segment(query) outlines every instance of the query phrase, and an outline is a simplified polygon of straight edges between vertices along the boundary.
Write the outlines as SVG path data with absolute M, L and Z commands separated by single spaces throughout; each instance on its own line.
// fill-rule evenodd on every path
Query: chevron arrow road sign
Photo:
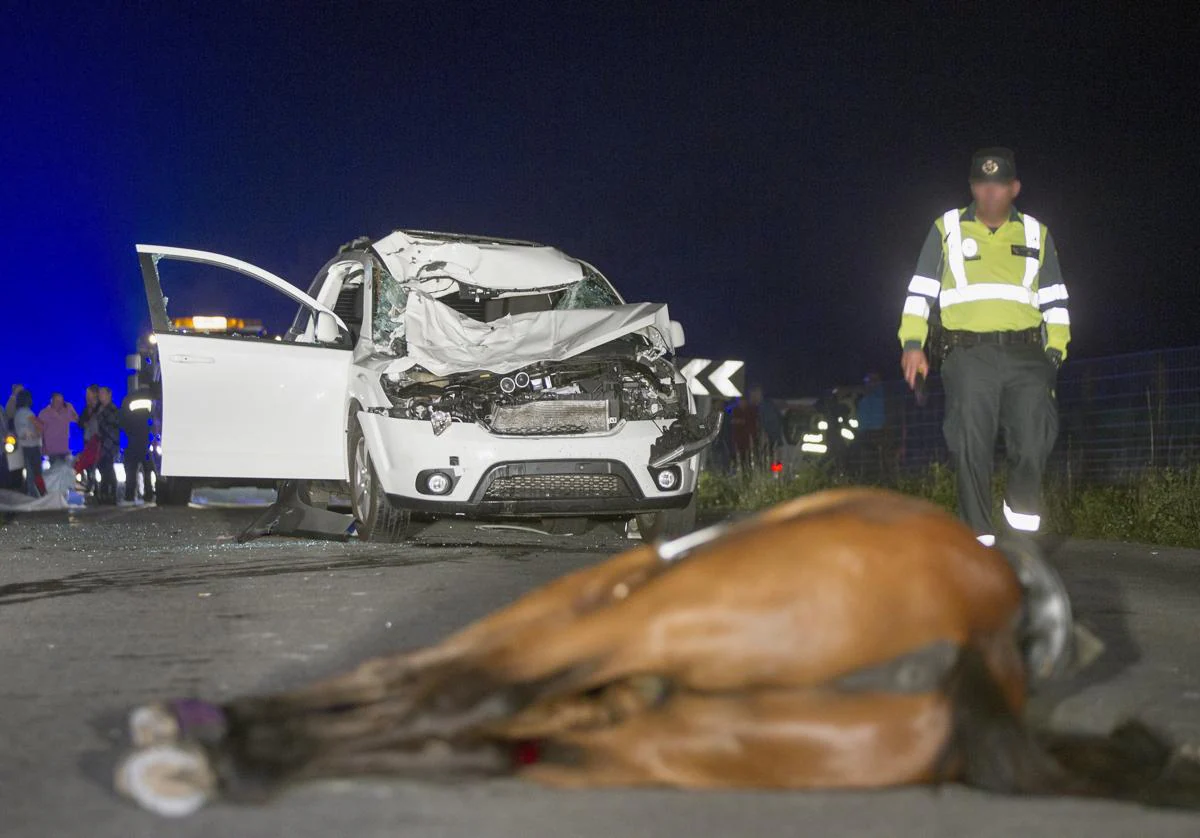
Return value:
M 692 394 L 702 396 L 710 394 L 703 384 L 696 377 L 711 365 L 711 360 L 698 358 L 687 360 L 680 369 L 681 375 L 687 380 L 689 388 Z
M 717 360 L 697 358 L 686 360 L 679 371 L 688 382 L 690 392 L 697 396 L 721 396 L 727 398 L 736 398 L 742 395 L 744 387 L 744 362 L 737 360 Z

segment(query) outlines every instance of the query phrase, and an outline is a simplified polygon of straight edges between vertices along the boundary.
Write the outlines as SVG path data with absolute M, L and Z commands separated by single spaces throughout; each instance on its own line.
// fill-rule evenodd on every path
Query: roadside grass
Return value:
M 1081 538 L 1149 543 L 1161 545 L 1200 548 L 1200 466 L 1183 469 L 1147 469 L 1128 481 L 1112 485 L 1079 485 L 1066 478 L 1049 478 L 1043 492 L 1044 531 Z M 863 485 L 862 481 L 831 469 L 827 463 L 810 463 L 786 478 L 771 472 L 765 464 L 752 463 L 729 473 L 704 472 L 698 490 L 700 508 L 714 514 L 752 512 L 812 492 L 840 486 Z M 888 487 L 930 501 L 952 512 L 957 508 L 953 471 L 947 465 L 935 464 L 917 474 L 902 477 Z M 1001 469 L 994 478 L 994 520 L 1002 520 L 1000 504 L 1004 495 L 1005 477 Z

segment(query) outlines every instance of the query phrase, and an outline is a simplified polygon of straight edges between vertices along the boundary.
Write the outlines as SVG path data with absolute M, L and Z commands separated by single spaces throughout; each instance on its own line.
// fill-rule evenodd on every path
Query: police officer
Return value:
M 966 209 L 952 209 L 936 220 L 926 239 L 908 289 L 899 331 L 904 375 L 910 387 L 930 368 L 925 349 L 931 307 L 940 306 L 945 356 L 941 371 L 946 397 L 944 432 L 956 474 L 960 513 L 985 545 L 994 543 L 991 482 L 997 431 L 1003 431 L 1008 465 L 1007 495 L 1002 506 L 1007 525 L 1016 532 L 1036 533 L 1040 526 L 1041 477 L 1058 432 L 1055 384 L 1057 371 L 1066 357 L 1070 334 L 1067 293 L 1054 244 L 1046 226 L 1013 206 L 1021 188 L 1011 150 L 991 147 L 974 154 L 969 178 L 973 201 Z

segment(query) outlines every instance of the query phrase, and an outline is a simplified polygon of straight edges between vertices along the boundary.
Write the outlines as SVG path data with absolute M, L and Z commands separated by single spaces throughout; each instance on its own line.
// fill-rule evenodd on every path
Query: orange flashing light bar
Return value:
M 172 324 L 175 328 L 203 332 L 262 332 L 264 327 L 261 320 L 236 318 L 219 315 L 196 315 L 191 317 L 180 317 L 172 319 Z

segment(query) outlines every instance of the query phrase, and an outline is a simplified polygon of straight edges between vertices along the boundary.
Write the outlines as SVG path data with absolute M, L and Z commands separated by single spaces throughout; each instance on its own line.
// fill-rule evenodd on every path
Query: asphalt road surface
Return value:
M 184 821 L 167 821 L 137 809 L 111 792 L 111 769 L 122 748 L 124 713 L 132 706 L 165 696 L 198 695 L 221 700 L 241 693 L 285 688 L 344 669 L 363 657 L 427 643 L 565 571 L 596 562 L 626 543 L 613 531 L 566 538 L 480 530 L 469 524 L 439 525 L 413 547 L 268 539 L 239 546 L 232 537 L 249 518 L 246 512 L 146 508 L 17 521 L 0 530 L 0 835 L 17 836 L 487 836 L 747 836 L 751 835 L 1006 836 L 1200 836 L 1200 816 L 1145 810 L 1122 804 L 1064 800 L 1003 799 L 955 787 L 868 793 L 684 793 L 668 791 L 559 792 L 512 780 L 449 786 L 396 781 L 329 782 L 296 788 L 265 807 L 212 805 Z M 1099 730 L 1128 715 L 1138 715 L 1183 742 L 1200 743 L 1200 552 L 1098 543 L 1068 543 L 1055 555 L 1083 615 L 1108 643 L 1108 654 L 1083 678 L 1039 699 L 1036 709 L 1060 725 Z

